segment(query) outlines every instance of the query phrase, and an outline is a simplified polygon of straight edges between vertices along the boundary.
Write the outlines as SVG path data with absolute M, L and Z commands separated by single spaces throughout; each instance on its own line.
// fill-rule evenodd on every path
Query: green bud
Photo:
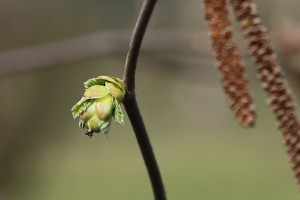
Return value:
M 100 77 L 90 79 L 84 83 L 86 89 L 82 98 L 78 103 L 74 105 L 71 111 L 73 115 L 74 119 L 79 116 L 80 117 L 79 126 L 87 131 L 86 134 L 91 136 L 95 133 L 102 133 L 105 135 L 107 135 L 113 117 L 117 123 L 122 124 L 124 123 L 124 117 L 121 108 L 120 104 L 123 100 L 125 95 L 125 87 L 122 81 L 118 78 L 113 78 L 106 76 L 98 76 Z

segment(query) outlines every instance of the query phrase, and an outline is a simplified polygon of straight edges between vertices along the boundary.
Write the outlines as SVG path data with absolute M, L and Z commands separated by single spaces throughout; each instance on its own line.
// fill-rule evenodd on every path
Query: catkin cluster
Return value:
M 228 13 L 226 0 L 204 0 L 205 13 L 205 17 L 207 22 L 210 29 L 210 36 L 212 43 L 212 48 L 216 57 L 217 61 L 217 66 L 221 74 L 221 83 L 225 93 L 227 97 L 227 100 L 230 106 L 235 113 L 236 118 L 240 123 L 243 127 L 249 127 L 253 126 L 256 118 L 255 110 L 250 93 L 249 94 L 248 86 L 246 78 L 244 74 L 244 67 L 241 62 L 239 53 L 235 44 L 231 41 L 232 33 L 231 23 L 228 17 Z
M 285 80 L 281 72 L 281 68 L 278 63 L 273 49 L 270 43 L 265 27 L 261 25 L 261 19 L 257 13 L 256 6 L 251 0 L 229 0 L 234 10 L 236 16 L 247 39 L 249 54 L 253 57 L 255 62 L 257 65 L 257 73 L 258 77 L 261 81 L 262 85 L 266 92 L 268 97 L 268 101 L 278 122 L 278 127 L 282 132 L 285 144 L 287 146 L 288 152 L 291 158 L 291 162 L 298 182 L 300 185 L 300 125 L 294 113 L 294 109 L 292 97 L 289 93 Z

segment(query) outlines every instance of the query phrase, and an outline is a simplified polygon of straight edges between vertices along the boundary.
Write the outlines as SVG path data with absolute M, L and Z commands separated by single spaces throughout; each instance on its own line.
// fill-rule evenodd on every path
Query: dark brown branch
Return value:
M 137 104 L 135 93 L 135 74 L 137 63 L 138 58 L 141 45 L 147 26 L 157 0 L 145 0 L 143 4 L 135 26 L 130 44 L 129 50 L 127 56 L 124 73 L 123 80 L 125 84 L 127 92 L 123 103 L 129 118 L 137 139 L 148 173 L 151 182 L 154 195 L 156 200 L 166 200 L 166 197 L 161 175 L 159 169 L 152 147 L 148 136 L 147 131 Z
M 153 10 L 156 3 L 156 0 L 145 0 L 143 4 L 139 15 L 133 32 L 127 57 L 125 65 L 125 69 L 124 73 L 123 80 L 126 85 L 127 90 L 130 92 L 134 92 L 135 76 L 136 67 L 139 54 L 141 45 L 147 26 Z

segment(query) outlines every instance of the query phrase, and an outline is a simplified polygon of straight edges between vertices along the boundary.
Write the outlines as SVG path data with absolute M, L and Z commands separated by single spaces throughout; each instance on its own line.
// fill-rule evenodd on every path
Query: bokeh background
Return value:
M 131 33 L 142 2 L 141 0 L 50 0 L 0 0 L 0 167 L 0 200 L 79 200 L 83 199 L 134 200 L 148 200 L 153 199 L 145 167 L 129 122 L 126 116 L 124 127 L 113 123 L 107 140 L 101 135 L 97 135 L 90 140 L 78 126 L 78 121 L 72 119 L 70 109 L 81 97 L 84 89 L 82 83 L 89 78 L 104 74 L 122 77 L 124 64 Z M 242 129 L 234 119 L 232 113 L 225 102 L 225 98 L 219 83 L 219 77 L 210 48 L 201 2 L 197 0 L 184 1 L 176 0 L 158 1 L 146 35 L 137 69 L 137 97 L 159 163 L 168 195 L 170 200 L 196 199 L 217 200 L 221 199 L 240 200 L 293 200 L 299 198 L 299 194 L 275 120 L 265 101 L 265 95 L 256 79 L 255 67 L 246 55 L 245 43 L 237 27 L 235 35 L 247 67 L 248 77 L 257 108 L 258 119 L 254 129 Z M 299 26 L 300 14 L 298 10 L 300 4 L 299 0 L 265 0 L 257 2 L 260 13 L 269 30 L 297 104 L 300 94 L 300 66 L 299 57 L 300 37 Z

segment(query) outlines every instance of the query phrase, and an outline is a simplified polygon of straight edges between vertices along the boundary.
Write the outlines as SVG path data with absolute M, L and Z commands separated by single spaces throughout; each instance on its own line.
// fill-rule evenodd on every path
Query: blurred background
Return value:
M 127 116 L 123 127 L 113 123 L 107 140 L 101 135 L 96 135 L 90 140 L 78 126 L 78 121 L 72 119 L 70 109 L 82 96 L 84 89 L 82 83 L 88 79 L 99 75 L 122 76 L 129 41 L 142 1 L 138 0 L 119 1 L 115 0 L 0 0 L 0 7 L 0 148 L 0 200 L 79 200 L 83 199 L 134 200 L 149 200 L 153 199 L 150 185 L 144 164 Z M 257 108 L 258 118 L 255 129 L 243 129 L 238 125 L 226 103 L 219 79 L 207 34 L 207 26 L 203 18 L 203 9 L 200 1 L 163 0 L 158 2 L 143 44 L 137 71 L 137 97 L 160 167 L 168 194 L 169 200 L 196 199 L 217 200 L 221 199 L 240 200 L 292 200 L 300 197 L 275 120 L 265 101 L 266 96 L 256 78 L 254 65 L 246 54 L 245 42 L 242 38 L 237 25 L 235 39 L 238 43 L 247 67 L 248 77 Z M 299 104 L 300 86 L 300 14 L 298 10 L 300 4 L 299 0 L 265 0 L 257 1 L 259 11 L 269 30 L 295 99 L 295 104 Z

